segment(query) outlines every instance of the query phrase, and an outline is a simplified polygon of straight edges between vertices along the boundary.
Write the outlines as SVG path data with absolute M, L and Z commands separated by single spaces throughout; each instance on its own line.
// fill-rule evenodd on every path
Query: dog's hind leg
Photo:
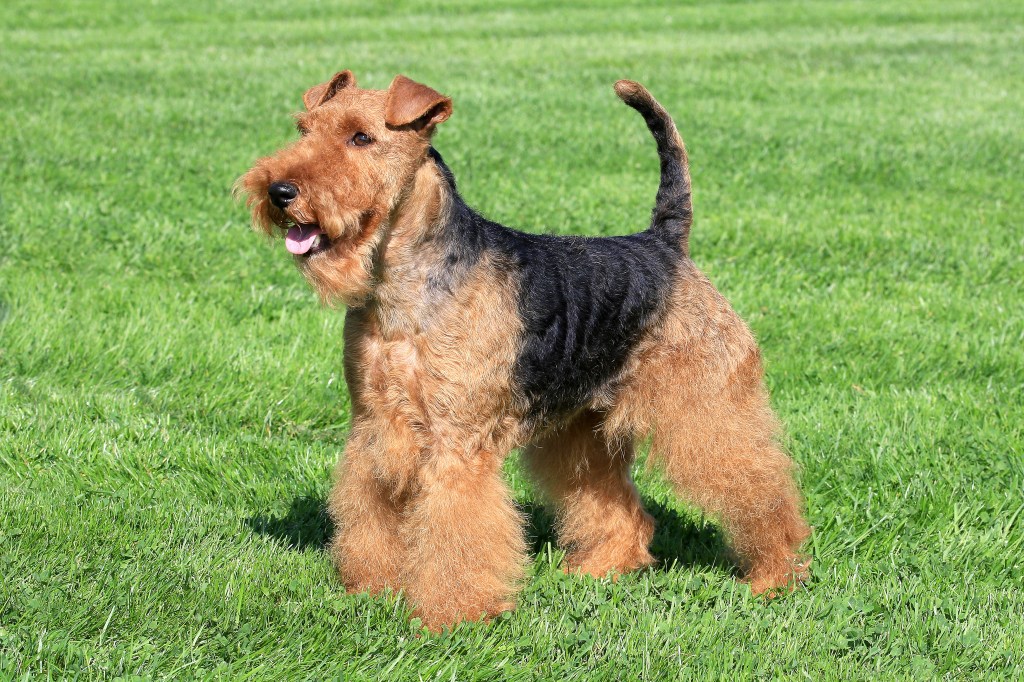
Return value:
M 655 427 L 652 452 L 656 460 L 664 463 L 666 474 L 682 495 L 721 519 L 754 593 L 786 585 L 800 578 L 801 567 L 797 552 L 810 532 L 801 515 L 800 498 L 793 480 L 791 461 L 773 441 L 774 419 L 762 397 L 743 391 L 748 395 L 731 395 L 720 403 L 714 399 L 672 406 L 671 414 L 663 415 Z
M 523 460 L 546 496 L 554 503 L 557 516 L 557 530 L 560 544 L 568 550 L 567 563 L 568 570 L 583 572 L 600 577 L 612 572 L 623 573 L 651 564 L 653 559 L 648 550 L 654 528 L 654 521 L 645 511 L 629 474 L 634 458 L 632 439 L 624 438 L 609 442 L 601 431 L 601 420 L 597 413 L 587 411 L 576 417 L 562 429 L 550 433 L 524 450 Z
M 634 371 L 618 398 L 618 403 L 609 418 L 616 428 L 630 428 L 637 433 L 652 433 L 651 462 L 661 465 L 678 493 L 720 520 L 754 593 L 798 583 L 804 577 L 806 564 L 798 551 L 811 532 L 802 515 L 802 504 L 793 476 L 793 464 L 776 442 L 778 427 L 763 386 L 760 354 L 748 329 L 716 293 L 702 292 L 699 279 L 683 290 L 689 292 L 689 302 L 676 308 L 645 352 L 637 360 Z
M 708 386 L 697 377 L 676 371 L 677 391 L 660 394 L 654 406 L 652 459 L 663 466 L 668 477 L 680 494 L 721 520 L 746 577 L 755 593 L 786 586 L 802 579 L 805 566 L 797 553 L 810 531 L 801 514 L 801 500 L 793 478 L 791 461 L 775 443 L 776 422 L 760 384 L 760 363 L 753 353 L 725 386 L 702 394 Z

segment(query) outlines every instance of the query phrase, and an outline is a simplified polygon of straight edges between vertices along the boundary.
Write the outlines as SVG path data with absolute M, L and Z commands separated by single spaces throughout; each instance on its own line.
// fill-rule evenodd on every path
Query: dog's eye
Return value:
M 360 147 L 369 145 L 373 142 L 372 138 L 366 134 L 361 132 L 357 132 L 351 139 L 350 143 L 354 146 Z

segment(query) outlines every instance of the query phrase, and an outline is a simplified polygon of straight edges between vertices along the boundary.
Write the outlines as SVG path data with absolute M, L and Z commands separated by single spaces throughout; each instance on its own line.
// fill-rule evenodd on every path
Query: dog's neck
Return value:
M 405 193 L 392 212 L 387 236 L 378 251 L 375 291 L 371 303 L 384 336 L 415 335 L 428 327 L 432 314 L 452 293 L 466 267 L 475 259 L 465 257 L 465 234 L 454 234 L 465 227 L 457 217 L 468 210 L 455 190 L 453 177 L 436 152 L 432 148 L 426 162 L 418 168 Z

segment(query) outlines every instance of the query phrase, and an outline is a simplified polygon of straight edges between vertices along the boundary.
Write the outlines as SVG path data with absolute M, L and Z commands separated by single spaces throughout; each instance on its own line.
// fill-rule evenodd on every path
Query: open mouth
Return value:
M 285 244 L 288 251 L 295 255 L 308 257 L 328 249 L 331 243 L 330 239 L 320 228 L 317 224 L 294 225 L 288 229 L 285 239 Z

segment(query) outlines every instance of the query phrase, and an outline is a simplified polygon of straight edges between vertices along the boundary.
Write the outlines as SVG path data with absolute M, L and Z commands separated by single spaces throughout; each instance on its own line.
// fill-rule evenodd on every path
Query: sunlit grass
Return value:
M 580 679 L 976 677 L 1008 679 L 1024 675 L 1024 394 L 1024 125 L 1024 7 L 1015 2 L 667 3 L 656 6 L 467 3 L 361 9 L 295 1 L 287 3 L 6 3 L 0 35 L 0 659 L 0 678 L 245 677 L 256 679 Z M 535 561 L 518 609 L 488 626 L 468 625 L 442 636 L 419 636 L 402 600 L 346 596 L 322 547 L 329 530 L 322 508 L 331 468 L 346 439 L 348 400 L 341 373 L 341 314 L 321 309 L 284 254 L 247 231 L 247 215 L 230 197 L 230 184 L 255 158 L 294 138 L 291 118 L 304 90 L 346 67 L 366 86 L 383 87 L 400 71 L 453 96 L 456 112 L 435 138 L 468 200 L 492 218 L 535 231 L 621 235 L 645 226 L 658 178 L 653 146 L 639 118 L 616 99 L 610 85 L 622 76 L 643 81 L 674 115 L 691 151 L 697 218 L 691 243 L 694 258 L 751 324 L 762 344 L 774 397 L 807 497 L 815 562 L 808 588 L 765 605 L 734 581 L 716 526 L 670 496 L 658 477 L 638 471 L 639 484 L 659 526 L 653 547 L 662 565 L 614 583 L 565 577 L 547 517 L 512 459 L 508 476 L 532 520 Z

